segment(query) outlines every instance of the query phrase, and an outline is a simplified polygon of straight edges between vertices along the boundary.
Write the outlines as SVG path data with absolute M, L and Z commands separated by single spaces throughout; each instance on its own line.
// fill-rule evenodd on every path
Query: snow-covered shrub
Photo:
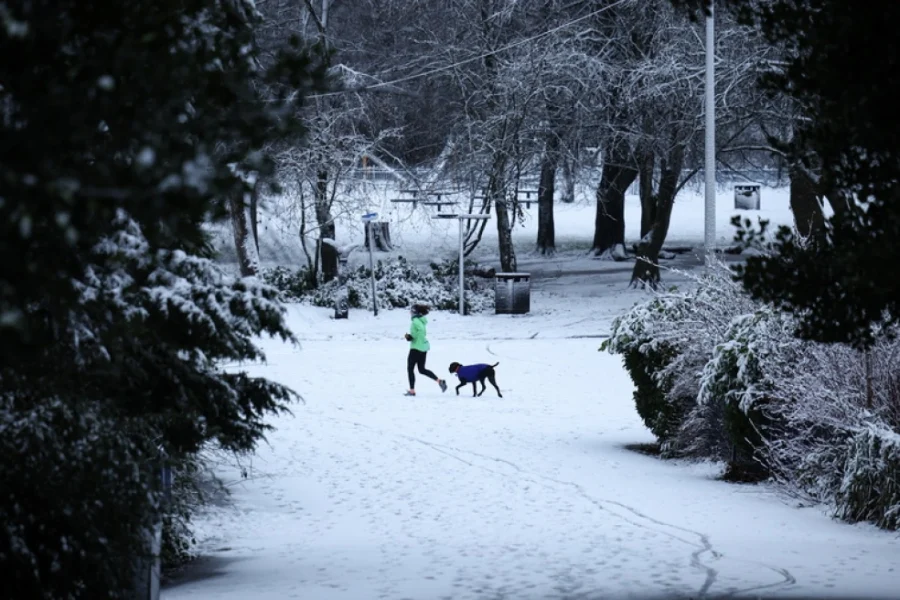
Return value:
M 858 432 L 850 442 L 839 490 L 836 495 L 837 516 L 850 522 L 869 521 L 881 527 L 893 530 L 900 529 L 900 435 L 896 432 L 879 425 L 871 425 Z
M 452 278 L 458 281 L 459 269 L 459 263 L 457 259 L 447 259 L 440 262 L 431 262 L 430 267 L 433 275 L 443 281 Z M 482 278 L 493 278 L 497 271 L 492 267 L 485 267 L 467 258 L 464 263 L 464 270 L 470 276 L 476 275 Z
M 282 298 L 287 301 L 296 301 L 312 291 L 315 287 L 315 278 L 311 276 L 309 267 L 305 265 L 299 269 L 292 269 L 282 266 L 263 269 L 260 275 L 263 281 L 279 290 Z
M 729 327 L 724 340 L 715 346 L 710 360 L 705 366 L 701 376 L 701 384 L 698 402 L 705 403 L 718 400 L 737 405 L 744 412 L 749 412 L 757 402 L 762 401 L 771 393 L 772 382 L 765 371 L 765 363 L 780 342 L 785 340 L 778 334 L 783 333 L 783 317 L 767 307 L 755 312 L 735 317 Z
M 831 502 L 839 486 L 847 456 L 849 440 L 875 415 L 866 408 L 865 354 L 847 346 L 836 344 L 824 345 L 795 338 L 795 319 L 766 305 L 753 313 L 735 317 L 724 340 L 715 346 L 709 362 L 704 366 L 698 400 L 701 406 L 722 407 L 722 426 L 728 434 L 732 452 L 730 467 L 737 477 L 772 476 L 786 491 L 809 500 Z M 885 365 L 874 370 L 881 374 L 872 380 L 874 390 L 888 387 L 890 367 Z M 873 352 L 885 357 L 895 353 L 886 338 Z
M 673 377 L 665 371 L 679 351 L 679 347 L 674 343 L 656 338 L 650 333 L 659 323 L 663 323 L 674 312 L 680 299 L 659 297 L 638 306 L 614 321 L 609 339 L 600 348 L 623 356 L 623 363 L 635 386 L 634 399 L 637 411 L 646 425 L 662 444 L 666 443 L 679 427 L 689 407 L 689 402 L 671 398 Z
M 621 355 L 636 387 L 635 402 L 642 419 L 660 440 L 664 456 L 687 455 L 725 460 L 739 478 L 769 476 L 787 493 L 807 500 L 834 504 L 838 516 L 849 521 L 867 520 L 886 528 L 900 529 L 900 375 L 900 341 L 896 332 L 880 331 L 874 346 L 866 352 L 841 344 L 821 344 L 796 338 L 794 317 L 749 299 L 722 264 L 711 272 L 695 280 L 690 291 L 660 293 L 614 320 L 610 338 L 601 348 Z
M 401 256 L 389 261 L 378 261 L 375 266 L 376 292 L 380 307 L 405 308 L 415 303 L 425 303 L 437 310 L 458 310 L 458 268 L 446 263 L 432 263 L 430 272 L 422 272 Z M 334 297 L 342 285 L 336 279 L 311 290 L 306 284 L 308 280 L 306 271 L 291 272 L 283 268 L 277 268 L 264 271 L 263 279 L 280 290 L 284 300 L 308 302 L 316 306 L 330 307 L 334 305 Z M 366 266 L 360 266 L 341 275 L 346 278 L 349 306 L 353 308 L 365 308 L 371 305 L 371 270 Z M 467 311 L 474 313 L 494 309 L 493 280 L 469 275 L 466 279 L 466 293 Z
M 16 385 L 9 377 L 1 378 L 7 391 L 0 396 L 0 474 L 3 492 L 0 496 L 0 548 L 4 593 L 6 598 L 117 598 L 130 579 L 122 569 L 132 559 L 150 550 L 139 541 L 149 539 L 153 513 L 157 506 L 153 479 L 143 466 L 147 448 L 140 436 L 140 425 L 116 418 L 98 402 L 68 398 L 42 398 L 32 395 L 26 398 L 7 386 Z
M 777 384 L 769 367 L 785 359 L 801 343 L 793 338 L 793 319 L 764 306 L 754 313 L 736 316 L 729 327 L 724 340 L 714 347 L 711 358 L 703 368 L 698 399 L 700 405 L 719 407 L 717 414 L 721 416 L 721 426 L 728 435 L 731 449 L 728 474 L 741 479 L 762 477 L 769 474 L 756 455 L 762 444 L 761 432 L 771 425 L 765 409 L 767 404 L 773 401 L 774 389 Z
M 196 542 L 191 526 L 193 516 L 216 497 L 226 495 L 223 484 L 212 472 L 208 464 L 208 458 L 205 452 L 187 454 L 170 461 L 169 465 L 172 469 L 172 487 L 168 496 L 163 517 L 161 560 L 164 569 L 169 570 L 176 569 L 196 557 Z
M 172 493 L 172 503 L 168 506 L 163 514 L 161 547 L 160 554 L 162 567 L 166 570 L 174 569 L 182 566 L 195 558 L 194 549 L 196 542 L 190 526 L 190 522 L 195 510 L 196 506 L 188 502 L 189 497 L 185 492 L 186 484 L 184 471 L 180 469 L 176 473 Z
M 845 346 L 816 344 L 791 338 L 786 334 L 763 365 L 767 382 L 768 402 L 756 406 L 762 410 L 768 422 L 756 454 L 776 482 L 788 493 L 815 502 L 831 502 L 840 480 L 847 454 L 849 439 L 865 418 L 859 393 L 862 384 L 854 364 L 859 358 L 855 351 Z M 753 406 L 753 398 L 747 398 L 743 407 Z
M 853 477 L 852 468 L 865 462 L 860 457 L 859 436 L 873 430 L 889 432 L 898 430 L 891 420 L 893 416 L 900 344 L 891 336 L 881 334 L 876 343 L 867 353 L 841 344 L 818 344 L 810 342 L 796 342 L 795 350 L 767 363 L 773 383 L 772 402 L 765 407 L 766 416 L 779 426 L 765 432 L 760 456 L 786 491 L 809 500 L 841 504 L 847 497 L 839 493 Z M 889 467 L 889 463 L 877 461 L 865 467 L 867 472 Z
M 637 305 L 614 321 L 610 337 L 602 348 L 621 355 L 636 387 L 635 400 L 643 420 L 660 440 L 665 455 L 719 456 L 723 444 L 721 427 L 710 426 L 710 420 L 715 418 L 713 407 L 697 405 L 696 400 L 700 385 L 700 372 L 709 359 L 716 344 L 724 340 L 733 317 L 755 310 L 756 305 L 743 294 L 727 265 L 719 261 L 704 275 L 692 278 L 694 283 L 688 291 L 657 292 L 650 301 Z

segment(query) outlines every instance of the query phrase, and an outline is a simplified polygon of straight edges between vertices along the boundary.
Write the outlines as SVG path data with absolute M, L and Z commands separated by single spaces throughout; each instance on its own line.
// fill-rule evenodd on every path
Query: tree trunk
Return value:
M 501 272 L 516 272 L 517 268 L 517 260 L 511 234 L 510 220 L 505 197 L 497 197 L 495 205 L 498 233 L 499 248 L 501 267 Z
M 319 231 L 319 239 L 326 238 L 336 240 L 336 229 L 331 213 L 331 207 L 328 195 L 328 173 L 323 170 L 318 172 L 317 176 L 315 198 L 315 210 Z M 337 278 L 339 271 L 339 258 L 337 250 L 329 244 L 321 244 L 321 264 L 323 281 L 327 282 Z
M 471 221 L 466 227 L 464 238 L 464 256 L 467 257 L 477 248 L 481 241 L 488 222 L 487 220 Z M 475 214 L 490 214 L 490 206 L 489 204 L 485 212 Z
M 637 169 L 632 165 L 630 157 L 625 152 L 613 151 L 605 158 L 601 173 L 601 179 L 596 194 L 597 204 L 595 222 L 595 231 L 592 250 L 596 255 L 613 254 L 619 245 L 624 251 L 625 235 L 624 211 L 625 193 L 637 176 Z
M 310 288 L 316 288 L 318 284 L 318 277 L 317 279 L 319 254 L 318 248 L 319 242 L 316 240 L 315 256 L 310 254 L 307 242 L 307 204 L 306 197 L 304 193 L 304 182 L 301 178 L 298 182 L 300 209 L 300 221 L 299 236 L 302 249 L 307 260 L 307 278 Z
M 820 233 L 824 230 L 825 221 L 816 184 L 805 170 L 797 165 L 792 165 L 789 169 L 790 185 L 790 206 L 794 217 L 795 225 L 800 234 L 805 237 Z
M 551 255 L 555 253 L 554 197 L 555 187 L 555 180 L 559 159 L 558 152 L 560 141 L 556 132 L 551 130 L 547 140 L 544 154 L 542 158 L 538 191 L 538 227 L 536 248 L 542 255 Z
M 815 188 L 818 195 L 828 202 L 832 209 L 834 214 L 833 216 L 839 220 L 846 218 L 852 218 L 853 211 L 851 209 L 853 202 L 852 198 L 847 196 L 845 193 L 833 186 L 830 182 L 819 179 L 815 184 Z
M 631 280 L 631 286 L 639 286 L 648 285 L 655 289 L 659 284 L 661 277 L 658 263 L 659 255 L 667 235 L 672 211 L 684 160 L 684 147 L 676 146 L 671 152 L 667 160 L 663 161 L 657 198 L 656 218 L 650 232 L 638 245 L 637 258 Z
M 232 193 L 229 202 L 235 245 L 241 276 L 255 276 L 259 274 L 259 259 L 258 254 L 251 238 L 249 208 L 245 202 L 246 193 L 242 190 Z
M 652 152 L 648 152 L 641 157 L 639 161 L 639 188 L 641 207 L 641 224 L 640 237 L 643 240 L 651 230 L 656 219 L 657 203 L 653 188 L 653 177 L 655 166 L 655 156 Z
M 511 223 L 509 214 L 505 174 L 506 160 L 504 152 L 500 150 L 495 155 L 488 183 L 487 197 L 494 205 L 497 225 L 499 252 L 502 272 L 515 272 L 517 268 L 517 262 L 511 234 Z
M 259 255 L 258 215 L 258 207 L 260 180 L 259 176 L 257 173 L 250 196 L 249 214 L 252 233 L 257 255 Z
M 574 157 L 569 156 L 562 160 L 562 169 L 563 189 L 561 195 L 561 202 L 570 204 L 575 202 L 575 191 L 576 169 L 575 161 Z
M 495 207 L 501 272 L 515 272 L 517 267 L 516 257 L 511 234 L 511 224 L 509 210 L 515 199 L 508 201 L 507 178 L 507 164 L 514 141 L 508 129 L 511 125 L 509 116 L 504 116 L 501 120 L 499 127 L 491 136 L 495 148 L 485 196 L 486 205 Z M 482 58 L 485 71 L 487 114 L 504 115 L 498 103 L 498 86 L 497 82 L 498 60 L 496 54 L 488 53 Z M 495 12 L 492 1 L 480 2 L 480 18 L 481 32 L 485 39 L 492 39 L 496 34 L 497 23 L 495 19 Z

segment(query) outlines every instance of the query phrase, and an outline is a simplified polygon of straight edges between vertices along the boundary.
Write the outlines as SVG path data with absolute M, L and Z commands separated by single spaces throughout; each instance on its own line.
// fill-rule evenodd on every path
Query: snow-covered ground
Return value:
M 801 508 L 763 486 L 733 485 L 716 480 L 719 465 L 665 462 L 627 448 L 654 440 L 634 411 L 631 383 L 618 358 L 597 351 L 612 319 L 644 295 L 626 287 L 631 264 L 600 262 L 571 253 L 552 260 L 522 258 L 537 273 L 531 313 L 521 316 L 430 314 L 428 367 L 444 378 L 450 361 L 498 363 L 502 400 L 489 388 L 481 398 L 471 398 L 471 388 L 444 393 L 419 375 L 418 398 L 404 398 L 408 318 L 406 311 L 352 312 L 349 320 L 332 321 L 329 309 L 290 305 L 289 322 L 301 341 L 298 347 L 264 340 L 269 363 L 246 368 L 289 385 L 303 397 L 291 415 L 271 420 L 276 429 L 250 463 L 249 479 L 241 479 L 236 469 L 224 467 L 220 474 L 231 483 L 233 503 L 215 508 L 197 523 L 204 557 L 163 590 L 163 600 L 390 599 L 584 599 L 737 597 L 900 598 L 900 538 L 867 525 L 853 526 L 831 520 L 824 508 Z M 571 208 L 570 233 L 565 233 L 566 210 L 558 210 L 557 232 L 576 246 L 590 243 L 589 206 Z M 671 239 L 694 244 L 702 238 L 702 204 L 694 203 L 692 216 L 676 212 Z M 398 228 L 408 247 L 437 249 L 430 231 Z M 685 282 L 683 277 L 668 273 L 667 283 Z M 774 207 L 774 223 L 786 221 Z
M 458 252 L 458 223 L 453 220 L 435 219 L 436 208 L 392 203 L 391 199 L 400 195 L 397 185 L 380 183 L 361 187 L 346 195 L 343 207 L 335 206 L 334 213 L 339 244 L 363 243 L 362 213 L 371 211 L 379 214 L 379 220 L 388 222 L 395 250 L 392 254 L 423 261 L 455 257 Z M 558 261 L 563 261 L 570 268 L 583 268 L 587 263 L 598 262 L 585 256 L 592 243 L 596 210 L 594 191 L 590 186 L 578 186 L 575 204 L 555 204 L 554 215 Z M 300 223 L 283 205 L 292 198 L 288 195 L 265 203 L 260 218 L 260 247 L 262 264 L 305 265 L 305 256 L 299 244 Z M 787 188 L 762 187 L 760 211 L 735 211 L 733 186 L 724 186 L 718 189 L 716 207 L 716 241 L 723 247 L 733 244 L 734 230 L 730 220 L 736 215 L 755 221 L 760 218 L 769 220 L 773 226 L 793 224 Z M 700 246 L 704 238 L 704 200 L 701 190 L 685 189 L 677 197 L 673 210 L 668 239 L 670 246 Z M 535 264 L 534 250 L 537 230 L 537 204 L 523 210 L 522 220 L 511 230 L 520 265 Z M 640 237 L 640 201 L 637 195 L 627 195 L 625 207 L 626 244 L 634 244 Z M 482 262 L 496 262 L 497 252 L 496 222 L 492 219 L 486 225 L 482 242 L 471 257 Z M 234 257 L 232 233 L 226 226 L 217 237 L 217 244 L 226 258 Z M 350 263 L 362 263 L 368 260 L 365 252 L 355 252 L 350 259 Z M 448 198 L 465 204 L 466 196 L 461 194 Z M 444 212 L 461 212 L 445 206 Z M 314 241 L 310 236 L 307 243 L 314 249 Z

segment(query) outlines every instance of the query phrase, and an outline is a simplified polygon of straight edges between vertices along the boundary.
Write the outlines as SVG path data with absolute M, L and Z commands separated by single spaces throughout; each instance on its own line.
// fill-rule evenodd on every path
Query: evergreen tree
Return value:
M 730 6 L 740 10 L 745 20 L 757 24 L 773 43 L 785 49 L 785 63 L 777 72 L 768 71 L 760 81 L 769 91 L 789 97 L 803 113 L 791 145 L 784 149 L 795 164 L 804 165 L 813 178 L 818 195 L 827 199 L 835 214 L 813 239 L 803 240 L 786 228 L 781 228 L 771 246 L 772 256 L 751 256 L 740 270 L 741 279 L 753 295 L 798 314 L 802 336 L 825 342 L 847 342 L 864 345 L 872 341 L 873 327 L 900 320 L 900 280 L 892 276 L 892 265 L 900 264 L 900 142 L 900 122 L 896 114 L 896 99 L 900 93 L 900 49 L 893 26 L 900 18 L 900 2 L 841 0 L 716 0 L 717 11 Z M 759 242 L 761 233 L 745 226 L 737 233 L 744 242 Z M 697 8 L 708 5 L 710 0 L 673 0 Z
M 90 0 L 12 0 L 0 4 L 0 178 L 0 392 L 0 521 L 0 567 L 5 598 L 127 598 L 135 557 L 148 551 L 146 539 L 159 510 L 158 459 L 161 450 L 176 459 L 210 441 L 235 451 L 250 451 L 266 431 L 265 415 L 286 409 L 292 393 L 278 384 L 234 370 L 224 371 L 223 363 L 264 358 L 253 339 L 262 333 L 292 339 L 274 290 L 253 279 L 231 278 L 214 265 L 204 226 L 224 216 L 227 199 L 247 192 L 243 171 L 271 172 L 266 145 L 301 135 L 296 108 L 310 91 L 325 88 L 325 71 L 320 56 L 292 38 L 269 68 L 262 69 L 253 38 L 258 15 L 250 0 L 162 0 L 101 3 Z

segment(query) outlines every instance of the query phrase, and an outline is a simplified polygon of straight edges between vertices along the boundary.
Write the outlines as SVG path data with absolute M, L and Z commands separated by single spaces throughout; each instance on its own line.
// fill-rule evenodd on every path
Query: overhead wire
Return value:
M 312 99 L 371 90 L 395 85 L 409 81 L 430 76 L 476 61 L 482 60 L 488 57 L 535 41 L 598 15 L 620 5 L 634 0 L 617 0 L 612 3 L 585 15 L 578 17 L 548 30 L 484 53 L 454 62 L 450 64 L 419 73 L 413 74 L 387 81 L 319 94 L 310 95 L 306 97 Z

